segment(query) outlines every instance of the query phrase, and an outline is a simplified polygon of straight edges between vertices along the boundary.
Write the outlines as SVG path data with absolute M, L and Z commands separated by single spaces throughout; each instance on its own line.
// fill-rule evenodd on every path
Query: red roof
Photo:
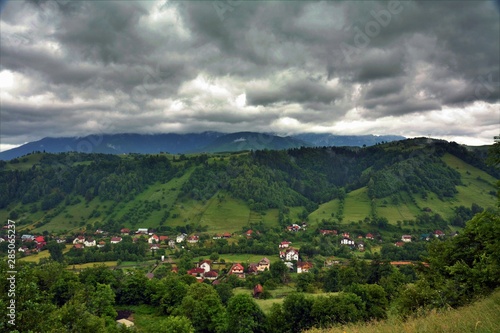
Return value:
M 169 240 L 169 236 L 159 236 L 159 240 L 162 241 Z
M 237 263 L 235 265 L 234 263 L 230 270 L 230 274 L 233 274 L 234 271 L 239 271 L 243 272 L 244 271 L 244 267 L 241 264 Z
M 189 270 L 188 269 L 187 274 L 197 276 L 195 275 L 202 274 L 206 271 L 202 268 L 194 268 Z
M 39 236 L 35 238 L 35 241 L 39 243 L 45 242 L 45 240 L 43 236 Z
M 231 233 L 227 232 L 223 234 L 222 237 L 226 238 L 230 238 L 231 237 Z
M 212 270 L 212 271 L 207 272 L 203 275 L 206 277 L 212 278 L 216 278 L 218 277 L 218 273 L 217 272 Z

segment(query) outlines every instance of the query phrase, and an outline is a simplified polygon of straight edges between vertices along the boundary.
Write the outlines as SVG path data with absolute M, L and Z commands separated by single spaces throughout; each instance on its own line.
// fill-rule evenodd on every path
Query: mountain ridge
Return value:
M 207 132 L 178 134 L 179 133 L 145 134 L 130 133 L 108 134 L 93 134 L 85 136 L 65 137 L 46 137 L 39 140 L 30 142 L 15 148 L 0 152 L 0 160 L 11 160 L 36 151 L 43 151 L 51 153 L 74 152 L 115 154 L 134 153 L 157 153 L 166 152 L 174 154 L 252 150 L 266 149 L 275 150 L 294 148 L 298 148 L 302 146 L 369 146 L 384 142 L 406 139 L 401 136 L 388 135 L 384 136 L 365 135 L 359 136 L 342 136 L 329 134 L 306 133 L 287 136 L 280 136 L 272 133 L 244 132 L 227 133 L 208 131 Z M 234 136 L 241 136 L 243 140 L 230 143 L 240 138 L 233 139 Z

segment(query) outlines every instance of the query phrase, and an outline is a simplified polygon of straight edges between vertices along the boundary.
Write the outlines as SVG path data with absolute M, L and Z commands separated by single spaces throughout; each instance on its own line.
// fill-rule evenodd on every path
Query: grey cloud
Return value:
M 5 28 L 0 37 L 2 50 L 0 70 L 22 74 L 31 84 L 17 88 L 13 100 L 2 100 L 1 139 L 7 143 L 17 143 L 29 136 L 38 138 L 52 134 L 91 131 L 90 120 L 102 118 L 114 122 L 113 131 L 155 131 L 176 122 L 178 131 L 228 129 L 274 131 L 270 124 L 284 117 L 294 118 L 305 126 L 318 126 L 343 120 L 348 111 L 357 108 L 364 119 L 435 112 L 448 107 L 466 107 L 479 100 L 492 109 L 499 103 L 500 19 L 492 1 L 430 2 L 401 2 L 402 12 L 398 13 L 348 59 L 341 49 L 342 43 L 355 45 L 355 27 L 364 30 L 368 23 L 377 21 L 374 15 L 388 9 L 389 1 L 344 2 L 340 1 L 261 1 L 221 2 L 232 7 L 221 15 L 210 1 L 118 2 L 107 1 L 63 2 L 54 1 L 8 2 L 0 18 Z M 234 83 L 233 97 L 246 92 L 247 106 L 236 112 L 229 99 L 210 100 L 180 93 L 179 89 L 200 75 L 210 76 L 221 81 Z M 186 107 L 183 116 L 150 103 L 155 99 L 184 100 Z M 29 101 L 31 96 L 52 95 L 61 107 L 53 107 L 47 100 L 38 104 Z M 479 124 L 491 124 L 486 114 Z M 299 73 L 281 79 L 282 73 Z

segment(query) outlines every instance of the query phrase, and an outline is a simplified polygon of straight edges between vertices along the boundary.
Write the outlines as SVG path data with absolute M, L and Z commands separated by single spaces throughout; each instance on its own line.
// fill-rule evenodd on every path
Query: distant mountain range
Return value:
M 128 153 L 142 153 L 147 154 L 165 152 L 175 154 L 210 152 L 230 152 L 248 150 L 260 150 L 264 149 L 277 150 L 295 148 L 306 146 L 312 147 L 317 146 L 370 146 L 379 143 L 406 139 L 405 137 L 392 135 L 382 136 L 369 135 L 351 136 L 342 136 L 327 134 L 308 133 L 283 137 L 277 135 L 253 132 L 241 132 L 228 134 L 217 132 L 204 132 L 200 133 L 177 134 L 173 133 L 163 134 L 99 134 L 82 137 L 76 137 L 44 138 L 38 141 L 30 142 L 18 147 L 0 153 L 0 160 L 9 160 L 20 157 L 35 151 L 42 151 L 54 153 L 73 151 L 91 153 L 119 154 Z

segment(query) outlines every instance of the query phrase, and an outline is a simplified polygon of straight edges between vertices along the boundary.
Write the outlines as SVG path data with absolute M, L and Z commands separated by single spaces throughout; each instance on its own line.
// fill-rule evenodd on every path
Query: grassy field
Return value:
M 364 220 L 364 218 L 371 215 L 371 207 L 370 200 L 368 196 L 368 192 L 366 186 L 348 193 L 345 200 L 344 209 L 344 222 L 357 222 L 360 220 Z
M 216 195 L 210 200 L 207 208 L 200 219 L 200 225 L 208 225 L 211 233 L 236 232 L 240 232 L 243 226 L 248 225 L 250 214 L 250 210 L 247 204 L 242 200 L 233 198 L 229 195 L 225 193 L 219 193 L 224 197 L 219 200 Z
M 278 304 L 282 304 L 286 296 L 291 293 L 296 292 L 296 287 L 292 284 L 288 285 L 279 287 L 274 290 L 268 290 L 273 297 L 269 299 L 257 299 L 255 300 L 264 313 L 268 314 L 273 304 L 277 303 Z M 252 295 L 252 290 L 244 288 L 237 288 L 233 289 L 233 294 L 247 294 Z M 306 296 L 310 296 L 315 297 L 333 295 L 337 293 L 330 293 L 320 292 L 311 294 L 307 293 Z
M 402 332 L 409 333 L 493 333 L 500 332 L 500 290 L 491 296 L 485 299 L 468 306 L 454 310 L 444 310 L 440 312 L 433 312 L 424 317 L 403 321 L 396 317 L 392 317 L 385 321 L 372 323 L 353 324 L 342 326 L 334 327 L 330 329 L 313 329 L 306 332 L 311 333 L 400 333 Z
M 321 204 L 318 209 L 313 212 L 309 215 L 309 221 L 310 221 L 312 225 L 314 225 L 320 222 L 324 219 L 325 220 L 334 219 L 334 217 L 332 217 L 332 213 L 333 213 L 335 217 L 338 211 L 339 201 L 340 200 L 337 199 Z
M 25 257 L 18 259 L 21 261 L 28 262 L 32 262 L 37 263 L 42 259 L 51 257 L 50 256 L 50 254 L 48 250 L 45 250 L 35 254 Z M 64 248 L 63 253 L 67 253 L 72 247 L 72 245 L 65 245 L 65 250 Z
M 82 264 L 68 265 L 67 269 L 70 270 L 79 270 L 87 268 L 91 268 L 95 266 L 99 266 L 103 265 L 108 267 L 112 267 L 117 266 L 117 261 L 107 261 L 105 262 L 98 262 L 88 263 Z

